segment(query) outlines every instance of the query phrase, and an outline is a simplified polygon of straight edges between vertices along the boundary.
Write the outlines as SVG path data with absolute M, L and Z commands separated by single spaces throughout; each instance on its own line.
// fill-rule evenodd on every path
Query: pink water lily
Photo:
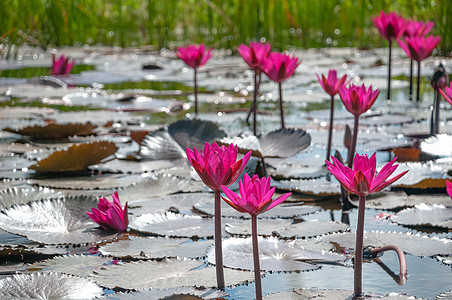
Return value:
M 322 73 L 321 78 L 317 73 L 316 75 L 320 84 L 325 91 L 326 92 L 331 96 L 333 96 L 337 94 L 339 90 L 339 88 L 345 84 L 347 79 L 347 75 L 343 75 L 339 80 L 337 76 L 337 71 L 334 69 L 330 69 L 328 75 L 328 77 L 326 77 Z
M 177 47 L 176 55 L 186 63 L 190 68 L 196 69 L 204 65 L 212 56 L 212 49 L 206 50 L 204 43 L 199 45 L 200 46 L 194 45 L 187 45 L 184 47 Z
M 446 180 L 446 190 L 449 196 L 452 198 L 452 181 L 448 180 Z
M 239 181 L 239 187 L 240 195 L 238 195 L 225 186 L 222 186 L 222 190 L 229 199 L 222 197 L 223 200 L 236 210 L 243 213 L 248 213 L 253 216 L 256 216 L 271 209 L 286 200 L 292 193 L 287 193 L 275 199 L 272 198 L 275 192 L 275 187 L 270 188 L 271 178 L 262 177 L 260 180 L 258 175 L 253 175 L 252 179 L 248 174 L 245 174 L 244 179 Z
M 351 84 L 348 88 L 343 86 L 339 87 L 339 94 L 341 99 L 347 110 L 353 114 L 353 115 L 358 116 L 369 110 L 376 100 L 380 92 L 379 90 L 373 90 L 372 85 L 370 85 L 367 91 L 365 85 L 357 86 Z
M 372 17 L 372 21 L 375 26 L 378 30 L 381 35 L 382 36 L 389 41 L 391 41 L 401 36 L 404 32 L 406 24 L 405 20 L 402 16 L 397 14 L 394 12 L 390 12 L 386 14 L 384 11 L 381 11 L 379 16 Z
M 52 58 L 52 75 L 65 75 L 69 74 L 73 67 L 75 63 L 75 60 L 69 61 L 71 59 L 63 54 L 58 58 L 57 58 L 53 53 Z
M 434 22 L 428 21 L 427 22 L 411 20 L 407 19 L 406 21 L 405 19 L 405 30 L 403 34 L 403 36 L 407 37 L 420 36 L 424 36 L 428 34 L 434 26 Z
M 98 205 L 97 203 L 98 208 L 91 208 L 92 212 L 88 212 L 87 215 L 95 222 L 101 226 L 105 230 L 122 232 L 126 231 L 129 223 L 128 218 L 128 208 L 126 203 L 123 209 L 119 200 L 118 194 L 116 191 L 112 196 L 113 202 L 108 201 L 105 197 L 100 197 Z
M 356 154 L 354 160 L 352 169 L 342 164 L 339 160 L 334 157 L 331 157 L 333 163 L 326 161 L 328 169 L 348 192 L 356 194 L 359 196 L 364 196 L 381 191 L 405 175 L 409 171 L 405 171 L 389 179 L 388 178 L 394 173 L 398 166 L 395 162 L 397 158 L 395 158 L 384 166 L 376 176 L 376 155 L 375 153 L 369 158 L 367 154 L 363 155 Z
M 446 101 L 450 103 L 452 106 L 452 82 L 449 87 L 446 86 L 444 90 L 440 89 L 439 91 Z
M 263 72 L 265 68 L 264 63 L 265 59 L 270 55 L 271 48 L 270 44 L 266 44 L 259 42 L 250 42 L 249 46 L 242 44 L 238 47 L 238 51 L 242 57 L 252 70 Z
M 400 46 L 406 53 L 410 58 L 418 62 L 422 61 L 430 56 L 434 48 L 440 43 L 442 37 L 436 36 L 431 35 L 426 37 L 422 36 L 405 37 L 405 41 L 401 39 L 397 39 Z

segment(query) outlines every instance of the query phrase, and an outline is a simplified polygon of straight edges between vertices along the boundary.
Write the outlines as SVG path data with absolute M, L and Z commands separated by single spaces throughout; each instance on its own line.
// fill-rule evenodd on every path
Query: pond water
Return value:
M 102 257 L 102 246 L 139 238 L 169 240 L 165 236 L 178 236 L 182 244 L 196 243 L 179 234 L 176 225 L 164 223 L 155 227 L 164 217 L 145 225 L 138 222 L 144 214 L 162 214 L 170 208 L 188 216 L 210 215 L 196 206 L 214 198 L 190 169 L 169 135 L 186 130 L 193 125 L 174 125 L 167 135 L 158 135 L 158 128 L 194 118 L 191 71 L 169 51 L 146 53 L 131 49 L 91 48 L 69 48 L 58 50 L 76 58 L 78 66 L 73 74 L 59 78 L 69 86 L 60 88 L 38 84 L 34 78 L 48 74 L 51 55 L 37 49 L 23 48 L 20 61 L 0 61 L 0 127 L 0 189 L 0 207 L 3 213 L 0 219 L 0 276 L 44 270 L 80 275 L 69 261 L 51 263 L 45 259 L 68 253 Z M 401 162 L 400 168 L 411 172 L 366 209 L 366 231 L 371 232 L 369 241 L 390 239 L 396 241 L 406 254 L 408 273 L 406 285 L 397 284 L 398 262 L 396 253 L 387 252 L 376 260 L 366 260 L 363 267 L 363 291 L 385 295 L 394 291 L 431 300 L 452 289 L 452 233 L 450 224 L 430 226 L 414 222 L 412 226 L 403 226 L 390 219 L 377 217 L 397 214 L 404 209 L 423 203 L 444 205 L 451 213 L 452 201 L 446 194 L 443 180 L 452 178 L 452 154 L 449 142 L 452 134 L 452 107 L 442 100 L 440 133 L 436 140 L 410 138 L 428 133 L 434 94 L 427 80 L 440 60 L 451 73 L 452 59 L 433 57 L 422 63 L 421 102 L 408 101 L 408 61 L 399 49 L 395 49 L 391 101 L 386 100 L 386 65 L 379 66 L 376 61 L 385 60 L 387 49 L 362 50 L 347 47 L 292 51 L 303 61 L 293 77 L 283 84 L 286 126 L 305 130 L 311 135 L 311 142 L 307 148 L 290 157 L 266 158 L 267 172 L 272 175 L 279 192 L 294 191 L 289 201 L 295 211 L 291 215 L 283 210 L 272 219 L 260 219 L 259 224 L 272 235 L 272 226 L 279 232 L 280 222 L 307 224 L 311 222 L 341 222 L 348 215 L 348 233 L 356 230 L 357 209 L 353 207 L 344 213 L 340 204 L 338 185 L 334 178 L 328 181 L 324 162 L 327 142 L 329 97 L 321 88 L 314 74 L 326 74 L 331 67 L 351 77 L 354 84 L 371 84 L 381 91 L 376 103 L 360 120 L 357 152 L 371 154 L 376 151 L 379 166 L 393 158 L 396 148 L 415 148 L 427 162 Z M 225 51 L 218 51 L 199 73 L 199 120 L 215 122 L 229 137 L 251 133 L 244 120 L 252 97 L 252 74 L 240 57 L 225 55 Z M 304 288 L 353 290 L 353 249 L 344 238 L 335 238 L 339 230 L 321 227 L 324 232 L 295 237 L 302 240 L 330 243 L 328 248 L 345 255 L 344 260 L 320 262 L 321 269 L 305 272 L 266 272 L 262 281 L 264 295 Z M 87 172 L 37 173 L 32 166 L 56 150 L 67 148 L 73 143 L 114 142 L 118 149 L 115 155 L 91 164 Z M 95 205 L 97 196 L 109 196 L 118 189 L 122 204 L 129 200 L 131 231 L 119 241 L 101 232 L 86 218 L 84 209 Z M 108 275 L 108 271 L 135 261 L 172 256 L 169 252 L 153 256 L 142 246 L 146 255 L 134 254 L 138 248 L 124 245 L 114 251 L 131 251 L 129 255 L 109 255 L 105 261 L 86 262 L 82 275 L 96 280 L 112 300 L 116 281 L 117 291 L 131 291 L 144 288 Z M 258 133 L 265 134 L 279 128 L 278 86 L 264 78 L 259 97 Z M 96 126 L 95 135 L 76 134 L 70 138 L 47 139 L 16 133 L 27 127 L 88 122 Z M 333 148 L 345 156 L 346 150 L 343 141 L 345 124 L 352 126 L 353 120 L 336 95 Z M 227 299 L 254 299 L 254 285 L 238 282 L 227 288 Z M 140 133 L 144 136 L 148 133 L 157 140 L 158 160 L 150 145 L 146 154 L 136 142 Z M 88 157 L 100 150 L 87 150 L 76 155 Z M 194 255 L 190 247 L 190 257 L 206 261 L 203 253 Z M 43 221 L 34 219 L 36 214 L 52 216 Z M 151 64 L 159 68 L 144 70 L 142 64 Z M 239 219 L 229 218 L 224 223 L 234 225 Z M 210 240 L 212 234 L 200 235 L 201 241 Z M 30 266 L 43 259 L 44 267 Z M 162 279 L 163 287 L 173 287 L 167 281 Z M 194 269 L 212 268 L 207 263 Z M 194 130 L 187 139 L 199 137 Z M 108 240 L 96 246 L 96 240 Z M 394 239 L 392 232 L 402 233 Z M 180 247 L 164 245 L 164 249 Z M 421 242 L 411 237 L 419 235 Z

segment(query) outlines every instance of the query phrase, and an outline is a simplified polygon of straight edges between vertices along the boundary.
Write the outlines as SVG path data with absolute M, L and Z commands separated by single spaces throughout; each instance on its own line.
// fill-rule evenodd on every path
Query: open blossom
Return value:
M 236 145 L 230 144 L 228 147 L 224 146 L 219 147 L 214 141 L 211 145 L 206 141 L 203 151 L 198 151 L 195 146 L 193 150 L 186 148 L 187 157 L 190 163 L 205 184 L 214 191 L 221 191 L 221 185 L 230 186 L 239 176 L 245 167 L 251 156 L 251 150 L 241 159 L 237 161 L 238 148 Z
M 390 12 L 387 14 L 383 11 L 381 11 L 380 14 L 372 18 L 373 23 L 378 30 L 381 35 L 390 42 L 395 39 L 400 37 L 404 32 L 406 24 L 405 25 L 405 20 L 402 16 L 397 14 L 394 12 Z
M 348 111 L 352 113 L 353 115 L 358 116 L 370 109 L 376 100 L 379 94 L 379 90 L 372 91 L 372 84 L 367 91 L 365 85 L 357 86 L 351 84 L 348 88 L 343 86 L 339 87 L 339 94 L 343 103 Z
M 177 48 L 176 55 L 181 59 L 189 66 L 194 69 L 196 69 L 203 65 L 212 57 L 211 53 L 212 49 L 206 51 L 204 43 L 198 46 L 194 45 L 189 45 L 182 47 Z
M 295 70 L 299 65 L 301 61 L 296 57 L 281 53 L 277 52 L 272 52 L 264 61 L 264 72 L 271 80 L 276 82 L 281 83 L 288 79 L 294 74 Z
M 405 22 L 405 30 L 403 34 L 406 37 L 420 36 L 424 36 L 428 34 L 434 26 L 434 22 L 429 21 L 425 22 L 421 21 L 416 21 L 407 19 Z
M 376 152 L 369 158 L 367 154 L 363 155 L 356 154 L 353 163 L 353 167 L 352 169 L 344 165 L 337 159 L 333 156 L 331 158 L 334 163 L 326 162 L 328 169 L 348 192 L 356 194 L 359 196 L 364 196 L 381 191 L 405 175 L 409 171 L 405 171 L 389 179 L 388 179 L 394 172 L 399 165 L 395 164 L 396 158 L 389 162 L 382 168 L 378 174 L 376 174 Z
M 65 75 L 69 74 L 75 63 L 74 59 L 73 61 L 69 62 L 70 58 L 65 56 L 66 55 L 61 55 L 58 59 L 53 53 L 52 58 L 52 75 Z
M 128 224 L 128 213 L 127 202 L 123 209 L 119 200 L 118 194 L 116 191 L 112 196 L 113 202 L 108 201 L 106 198 L 102 197 L 99 199 L 98 208 L 91 208 L 92 212 L 88 212 L 87 215 L 95 222 L 101 226 L 105 230 L 122 232 L 127 230 Z
M 441 41 L 441 37 L 431 35 L 427 37 L 421 36 L 406 37 L 404 41 L 400 39 L 398 39 L 399 46 L 403 49 L 410 58 L 418 62 L 423 60 L 430 56 L 433 50 Z
M 452 106 L 452 82 L 449 87 L 446 86 L 444 90 L 440 89 L 439 90 L 439 91 L 446 101 L 448 101 Z
M 446 189 L 448 194 L 452 199 L 452 181 L 446 180 Z
M 222 188 L 223 191 L 229 199 L 222 197 L 223 200 L 236 210 L 243 213 L 248 213 L 253 216 L 256 216 L 272 208 L 285 201 L 292 193 L 288 193 L 284 194 L 273 200 L 272 198 L 275 192 L 275 187 L 270 188 L 270 177 L 267 178 L 263 177 L 259 179 L 258 175 L 253 175 L 252 179 L 248 174 L 245 174 L 244 179 L 239 181 L 239 186 L 240 196 L 223 185 Z
M 342 76 L 338 81 L 337 72 L 335 69 L 331 69 L 330 68 L 327 79 L 322 73 L 322 79 L 317 73 L 316 75 L 320 84 L 325 91 L 326 92 L 331 96 L 333 96 L 337 94 L 340 87 L 344 85 L 346 80 L 347 80 L 347 75 Z
M 264 65 L 264 60 L 269 56 L 271 49 L 270 44 L 264 44 L 260 42 L 259 43 L 255 42 L 251 42 L 248 47 L 244 44 L 242 44 L 238 47 L 238 51 L 242 57 L 252 70 L 259 71 L 263 72 L 265 68 Z

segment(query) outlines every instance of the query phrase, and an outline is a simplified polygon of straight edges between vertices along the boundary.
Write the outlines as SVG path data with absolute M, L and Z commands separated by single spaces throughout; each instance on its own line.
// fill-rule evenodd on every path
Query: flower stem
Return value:
M 195 115 L 197 118 L 198 110 L 198 101 L 197 84 L 197 70 L 198 69 L 194 68 L 194 89 L 195 105 Z
M 365 211 L 365 204 L 366 196 L 361 196 L 360 194 L 359 198 L 358 217 L 358 221 L 356 235 L 355 257 L 354 266 L 354 293 L 355 297 L 362 295 L 362 270 L 363 248 L 364 221 Z
M 329 129 L 328 140 L 327 153 L 326 160 L 329 161 L 330 161 L 331 152 L 332 136 L 333 127 L 334 117 L 334 96 L 331 96 L 330 113 L 330 120 Z
M 348 159 L 348 167 L 351 168 L 352 168 L 353 162 L 353 158 L 355 154 L 356 145 L 357 141 L 358 130 L 359 120 L 359 116 L 357 115 L 355 115 L 354 124 L 354 128 L 351 146 L 350 149 Z
M 253 247 L 254 269 L 255 281 L 256 299 L 258 300 L 262 299 L 262 288 L 261 283 L 260 268 L 259 255 L 258 242 L 257 221 L 257 216 L 253 215 L 251 216 L 252 228 L 252 241 Z
M 215 250 L 216 266 L 217 288 L 220 289 L 224 289 L 225 285 L 224 276 L 223 266 L 222 243 L 222 239 L 221 216 L 221 204 L 220 191 L 215 191 L 215 237 L 214 235 L 215 241 Z
M 435 102 L 435 109 L 434 107 L 435 112 L 434 129 L 434 134 L 438 134 L 439 132 L 440 114 L 440 102 L 441 98 L 440 96 L 439 89 L 436 89 L 435 92 L 436 97 Z
M 413 61 L 414 60 L 410 59 L 410 77 L 409 94 L 409 100 L 412 101 L 413 99 L 413 94 L 412 90 L 413 84 Z
M 392 42 L 393 41 L 389 40 L 389 50 L 388 67 L 388 73 L 387 90 L 387 99 L 390 100 L 391 98 L 391 68 L 392 50 Z
M 420 84 L 421 68 L 421 64 L 419 60 L 418 64 L 417 81 L 417 86 L 416 101 L 419 102 L 420 100 Z
M 283 108 L 282 91 L 282 84 L 283 83 L 279 82 L 279 95 L 280 109 L 281 127 L 283 129 L 285 129 L 284 114 Z
M 399 261 L 399 266 L 400 268 L 399 275 L 402 279 L 403 278 L 407 276 L 407 265 L 404 253 L 403 252 L 398 246 L 392 245 L 388 245 L 378 248 L 374 249 L 372 252 L 373 255 L 377 255 L 377 254 L 385 251 L 392 250 L 396 251 Z

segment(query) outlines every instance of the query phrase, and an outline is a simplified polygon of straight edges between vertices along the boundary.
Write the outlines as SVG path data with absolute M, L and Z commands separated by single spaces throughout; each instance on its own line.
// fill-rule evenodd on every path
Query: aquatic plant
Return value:
M 232 144 L 227 147 L 223 146 L 219 147 L 215 141 L 211 145 L 206 141 L 203 151 L 199 151 L 195 146 L 193 150 L 186 148 L 186 152 L 188 160 L 204 183 L 215 192 L 215 242 L 216 264 L 217 287 L 221 289 L 225 287 L 224 278 L 222 253 L 221 226 L 221 200 L 220 195 L 222 186 L 229 186 L 234 183 L 245 167 L 249 160 L 251 155 L 251 150 L 241 159 L 237 161 L 238 147 Z
M 127 201 L 123 209 L 120 202 L 117 191 L 113 195 L 112 193 L 113 202 L 108 201 L 105 197 L 100 197 L 98 204 L 97 203 L 98 208 L 91 208 L 92 212 L 88 212 L 87 215 L 96 223 L 100 225 L 103 229 L 111 231 L 116 231 L 121 232 L 126 231 L 129 223 L 128 218 L 128 212 Z
M 265 69 L 264 64 L 264 60 L 269 56 L 271 49 L 270 44 L 264 44 L 260 42 L 251 42 L 248 46 L 241 44 L 237 49 L 240 54 L 245 61 L 254 72 L 254 83 L 253 102 L 251 107 L 246 118 L 246 122 L 249 124 L 249 117 L 253 111 L 253 132 L 255 136 L 257 133 L 257 97 L 261 80 L 261 76 Z
M 74 60 L 70 61 L 70 57 L 68 55 L 67 57 L 63 54 L 59 57 L 57 58 L 53 53 L 52 58 L 52 69 L 51 71 L 52 75 L 65 75 L 69 74 L 73 67 L 75 63 L 75 61 Z
M 331 96 L 330 111 L 330 119 L 328 139 L 327 152 L 326 158 L 328 161 L 331 155 L 332 133 L 333 126 L 334 120 L 334 96 L 338 93 L 339 87 L 344 85 L 347 79 L 347 74 L 338 79 L 336 69 L 330 69 L 327 78 L 322 73 L 322 79 L 317 73 L 316 75 L 319 82 L 324 90 Z
M 273 81 L 277 82 L 279 87 L 280 116 L 281 120 L 281 128 L 284 129 L 285 128 L 284 117 L 283 105 L 282 94 L 282 83 L 292 76 L 297 68 L 301 62 L 298 58 L 285 54 L 277 52 L 272 52 L 264 61 L 264 71 L 267 76 Z
M 404 37 L 423 36 L 427 35 L 431 30 L 434 26 L 434 22 L 428 21 L 424 23 L 423 21 L 418 21 L 407 19 L 405 21 L 405 30 L 403 34 Z M 410 75 L 409 96 L 409 100 L 412 101 L 412 97 L 413 75 L 413 59 L 410 58 Z
M 353 163 L 353 168 L 345 167 L 336 157 L 331 157 L 333 163 L 326 161 L 329 170 L 349 193 L 353 193 L 359 196 L 358 221 L 356 235 L 355 260 L 354 267 L 354 295 L 359 297 L 362 293 L 362 267 L 363 245 L 365 203 L 367 195 L 375 193 L 380 191 L 387 187 L 405 175 L 409 171 L 404 171 L 389 179 L 388 178 L 394 173 L 398 166 L 395 162 L 397 157 L 386 164 L 376 175 L 376 152 L 369 158 L 367 154 L 363 155 L 356 154 Z
M 197 116 L 198 110 L 198 106 L 197 83 L 197 69 L 205 64 L 212 56 L 212 49 L 209 49 L 206 53 L 205 44 L 200 44 L 199 46 L 193 45 L 189 45 L 182 47 L 177 48 L 176 55 L 186 63 L 189 67 L 193 68 L 194 72 L 194 85 L 195 107 L 195 113 Z
M 378 89 L 374 90 L 373 89 L 371 84 L 367 90 L 366 89 L 365 85 L 357 86 L 351 84 L 348 88 L 343 86 L 339 87 L 339 94 L 342 101 L 348 111 L 354 115 L 354 128 L 351 146 L 348 157 L 348 166 L 352 168 L 352 159 L 355 153 L 357 139 L 359 120 L 359 116 L 368 110 L 369 110 L 376 100 L 380 92 Z
M 439 89 L 439 91 L 446 101 L 450 103 L 452 106 L 452 82 L 448 88 L 447 85 L 443 91 L 443 89 Z
M 251 217 L 252 227 L 252 241 L 253 247 L 254 269 L 255 279 L 256 299 L 262 299 L 262 292 L 259 257 L 258 242 L 257 219 L 258 215 L 272 208 L 285 201 L 291 194 L 291 193 L 284 194 L 273 200 L 272 198 L 275 192 L 275 187 L 270 189 L 271 177 L 263 177 L 259 179 L 258 175 L 254 175 L 251 179 L 248 174 L 245 174 L 244 179 L 239 181 L 240 196 L 230 190 L 225 186 L 222 186 L 222 190 L 229 199 L 222 197 L 223 200 L 236 210 L 243 213 L 249 213 Z
M 387 95 L 387 99 L 390 100 L 391 98 L 390 94 L 391 92 L 391 69 L 392 47 L 392 42 L 403 34 L 406 25 L 405 20 L 402 16 L 397 14 L 394 12 L 390 12 L 387 14 L 383 11 L 381 11 L 380 14 L 372 18 L 372 21 L 382 37 L 389 41 L 389 45 L 388 68 Z

